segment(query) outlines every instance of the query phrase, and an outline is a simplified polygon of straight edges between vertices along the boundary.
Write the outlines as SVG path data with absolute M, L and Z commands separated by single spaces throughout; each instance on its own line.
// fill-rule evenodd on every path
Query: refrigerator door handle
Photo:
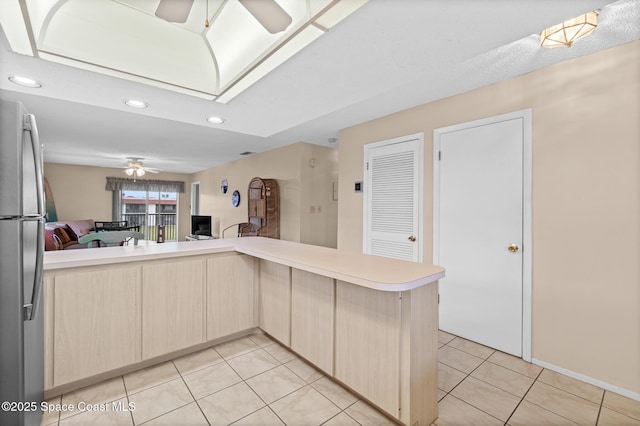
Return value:
M 24 129 L 30 132 L 35 166 L 37 198 L 38 210 L 38 214 L 44 217 L 46 213 L 45 209 L 43 181 L 43 169 L 42 150 L 37 129 L 35 116 L 32 114 L 25 114 L 24 119 Z
M 37 250 L 33 289 L 30 303 L 24 305 L 24 321 L 30 321 L 34 319 L 37 311 L 37 306 L 40 301 L 41 293 L 42 295 L 43 277 L 44 243 L 44 219 L 40 219 L 38 222 L 38 231 Z

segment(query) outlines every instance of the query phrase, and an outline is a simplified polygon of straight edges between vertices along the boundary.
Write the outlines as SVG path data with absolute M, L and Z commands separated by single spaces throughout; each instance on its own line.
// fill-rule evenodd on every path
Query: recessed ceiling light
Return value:
M 18 76 L 10 76 L 8 79 L 15 84 L 17 84 L 25 87 L 36 88 L 41 88 L 43 85 L 39 82 L 35 80 L 29 78 Z
M 221 124 L 225 122 L 225 119 L 215 116 L 211 116 L 206 119 L 207 121 L 208 122 L 214 124 Z
M 139 100 L 129 99 L 124 102 L 127 106 L 140 109 L 148 108 L 149 104 L 145 102 Z

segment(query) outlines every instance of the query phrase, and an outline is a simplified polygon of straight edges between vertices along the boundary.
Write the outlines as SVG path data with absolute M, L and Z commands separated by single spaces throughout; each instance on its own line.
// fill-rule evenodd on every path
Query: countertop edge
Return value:
M 73 268 L 112 265 L 122 263 L 129 263 L 222 253 L 237 252 L 280 264 L 375 290 L 396 292 L 411 290 L 438 280 L 446 275 L 444 269 L 435 265 L 425 264 L 417 264 L 433 270 L 428 273 L 414 274 L 409 280 L 402 282 L 383 282 L 372 279 L 364 274 L 350 273 L 343 271 L 329 269 L 318 262 L 314 266 L 314 261 L 304 262 L 292 258 L 296 256 L 279 256 L 267 248 L 259 246 L 265 244 L 278 245 L 281 240 L 265 241 L 261 239 L 262 243 L 255 244 L 259 247 L 250 247 L 254 245 L 244 239 L 210 240 L 206 241 L 165 243 L 161 245 L 144 245 L 125 247 L 110 247 L 97 249 L 82 249 L 77 251 L 65 252 L 64 260 L 54 258 L 63 257 L 62 253 L 48 252 L 53 254 L 45 257 L 44 271 L 60 271 Z M 283 247 L 299 244 L 301 249 L 311 251 L 315 250 L 327 252 L 335 249 L 307 245 L 302 243 L 288 242 L 282 242 Z M 370 256 L 357 253 L 345 252 L 349 256 Z M 84 250 L 100 250 L 100 252 L 88 252 Z M 394 259 L 389 259 L 390 262 L 398 262 Z

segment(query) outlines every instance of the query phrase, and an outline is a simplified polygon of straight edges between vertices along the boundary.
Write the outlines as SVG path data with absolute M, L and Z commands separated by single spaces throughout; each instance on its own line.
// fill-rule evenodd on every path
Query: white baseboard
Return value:
M 532 358 L 531 362 L 542 367 L 565 375 L 590 384 L 597 386 L 640 402 L 640 393 L 636 393 L 601 381 L 554 365 L 534 358 Z

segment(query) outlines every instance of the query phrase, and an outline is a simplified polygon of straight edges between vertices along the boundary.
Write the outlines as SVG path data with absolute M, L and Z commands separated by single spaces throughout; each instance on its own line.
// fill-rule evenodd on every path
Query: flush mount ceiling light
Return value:
M 29 78 L 18 76 L 12 76 L 8 77 L 8 79 L 15 84 L 25 87 L 34 88 L 41 88 L 43 85 L 39 82 L 35 80 Z
M 138 100 L 133 99 L 129 99 L 124 101 L 125 104 L 130 107 L 140 109 L 144 109 L 149 107 L 149 104 L 145 102 Z
M 541 46 L 548 48 L 552 48 L 562 46 L 566 46 L 570 47 L 575 41 L 591 33 L 597 26 L 598 12 L 592 11 L 546 29 L 541 34 Z
M 223 103 L 228 102 L 361 7 L 367 0 L 160 0 L 44 0 L 10 1 L 0 0 L 0 22 L 13 52 L 166 89 Z
M 225 122 L 225 119 L 215 116 L 211 116 L 207 118 L 206 121 L 213 124 L 221 124 Z

